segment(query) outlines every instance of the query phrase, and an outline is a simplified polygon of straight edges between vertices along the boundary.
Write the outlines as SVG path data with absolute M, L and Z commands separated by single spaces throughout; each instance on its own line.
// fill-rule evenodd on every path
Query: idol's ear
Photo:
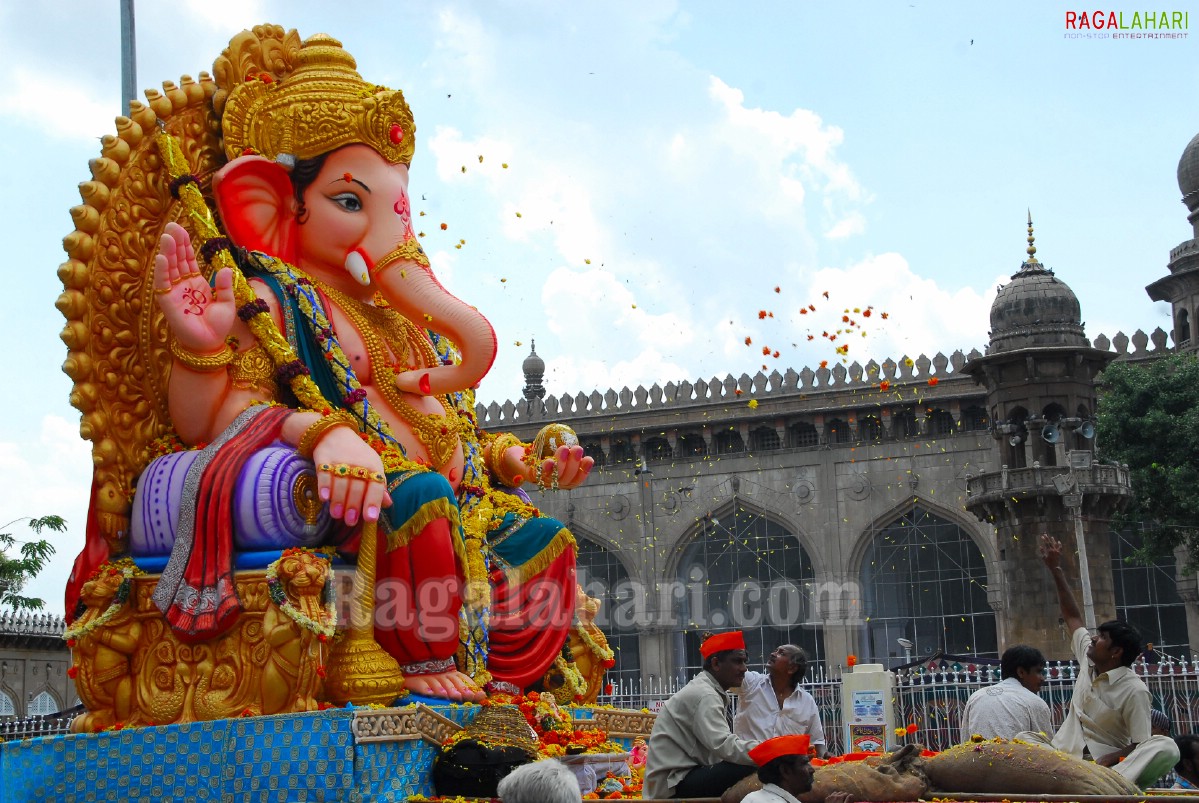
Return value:
M 225 231 L 236 245 L 252 250 L 261 251 L 294 264 L 296 257 L 297 235 L 297 205 L 288 171 L 278 163 L 256 155 L 247 155 L 232 160 L 214 175 L 212 185 L 213 193 Z

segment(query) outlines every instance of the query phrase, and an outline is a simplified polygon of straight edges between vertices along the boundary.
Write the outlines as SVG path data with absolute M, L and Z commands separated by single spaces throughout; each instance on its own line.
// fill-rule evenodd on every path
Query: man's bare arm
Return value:
M 1062 548 L 1061 542 L 1043 533 L 1040 538 L 1039 554 L 1043 562 L 1051 572 L 1059 602 L 1061 614 L 1070 632 L 1085 626 L 1081 611 L 1060 564 Z

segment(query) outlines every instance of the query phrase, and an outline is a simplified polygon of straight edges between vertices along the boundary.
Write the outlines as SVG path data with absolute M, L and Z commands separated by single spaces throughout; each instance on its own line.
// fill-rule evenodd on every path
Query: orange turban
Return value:
M 742 631 L 733 631 L 714 635 L 703 641 L 700 647 L 701 656 L 705 659 L 716 653 L 731 650 L 745 650 L 746 646 Z
M 772 760 L 786 755 L 808 755 L 810 751 L 810 737 L 806 734 L 801 735 L 789 735 L 772 738 L 762 742 L 748 752 L 750 757 L 758 766 L 763 766 Z

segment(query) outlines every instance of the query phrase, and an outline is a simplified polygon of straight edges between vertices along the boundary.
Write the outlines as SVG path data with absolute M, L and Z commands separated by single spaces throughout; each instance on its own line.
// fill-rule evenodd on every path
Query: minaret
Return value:
M 542 383 L 545 370 L 545 361 L 535 353 L 535 339 L 531 343 L 531 351 L 522 364 L 525 380 L 525 386 L 523 390 L 523 397 L 531 404 L 540 404 L 546 392 Z
M 1110 560 L 1110 517 L 1132 498 L 1127 469 L 1096 463 L 1094 446 L 1095 376 L 1114 358 L 1114 354 L 1092 348 L 1084 333 L 1079 302 L 1073 291 L 1037 259 L 1032 221 L 1029 213 L 1027 258 L 1009 283 L 1000 288 L 990 312 L 991 333 L 986 355 L 969 362 L 962 369 L 986 387 L 988 412 L 1001 470 L 968 478 L 966 507 L 981 520 L 995 526 L 1003 586 L 997 594 L 1001 649 L 1020 643 L 1037 646 L 1053 657 L 1069 657 L 1068 635 L 1059 624 L 1059 608 L 1052 582 L 1037 553 L 1037 540 L 1043 532 L 1058 538 L 1074 558 L 1074 568 L 1068 568 L 1085 615 L 1100 622 L 1114 618 L 1115 602 Z M 1079 564 L 1088 565 L 1086 582 L 1080 573 Z
M 1199 310 L 1199 133 L 1185 147 L 1177 169 L 1178 184 L 1188 211 L 1188 220 L 1191 224 L 1193 236 L 1170 251 L 1169 274 L 1146 287 L 1146 291 L 1153 301 L 1168 301 L 1172 308 L 1172 332 L 1175 349 L 1181 351 L 1199 351 L 1199 335 L 1197 331 Z

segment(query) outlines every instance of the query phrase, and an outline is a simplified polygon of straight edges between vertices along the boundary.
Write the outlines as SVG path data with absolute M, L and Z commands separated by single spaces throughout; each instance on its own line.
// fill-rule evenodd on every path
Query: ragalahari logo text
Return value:
M 1170 10 L 1152 11 L 1079 10 L 1065 12 L 1065 28 L 1067 38 L 1110 38 L 1114 39 L 1187 38 L 1189 33 L 1189 11 Z

